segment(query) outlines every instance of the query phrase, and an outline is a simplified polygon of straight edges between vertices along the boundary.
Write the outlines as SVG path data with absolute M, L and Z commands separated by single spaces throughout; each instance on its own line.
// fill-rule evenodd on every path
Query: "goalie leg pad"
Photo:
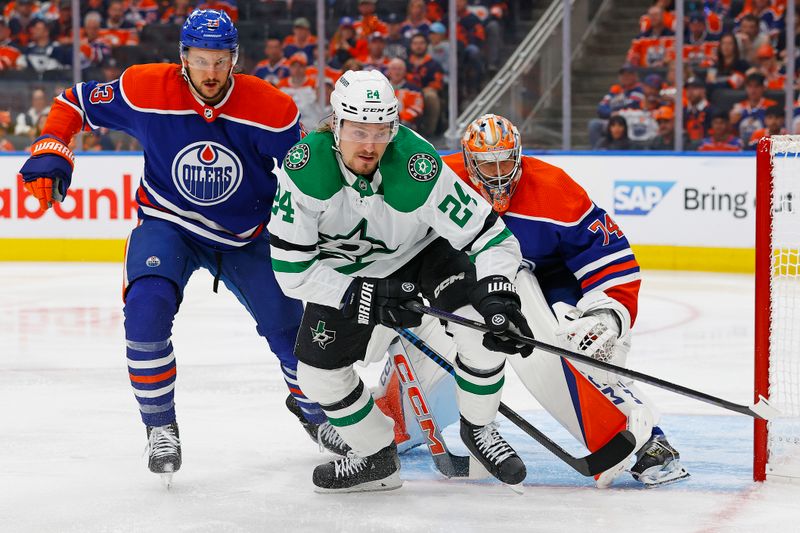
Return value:
M 394 441 L 393 420 L 385 415 L 376 407 L 372 395 L 351 366 L 332 370 L 316 368 L 302 362 L 298 365 L 298 380 L 303 390 L 309 398 L 319 403 L 331 423 L 345 442 L 349 445 L 358 456 L 363 457 L 371 456 Z

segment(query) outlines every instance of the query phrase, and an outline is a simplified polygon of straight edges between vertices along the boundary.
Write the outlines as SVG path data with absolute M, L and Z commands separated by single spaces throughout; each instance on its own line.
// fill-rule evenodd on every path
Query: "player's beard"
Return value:
M 226 75 L 222 80 L 212 77 L 206 77 L 200 82 L 199 86 L 195 84 L 187 67 L 188 80 L 193 90 L 207 105 L 214 105 L 218 103 L 222 100 L 223 95 L 228 89 L 230 85 L 230 75 Z M 213 81 L 213 85 L 208 84 Z
M 347 166 L 357 174 L 362 175 L 368 175 L 373 173 L 377 168 L 379 161 L 379 154 L 376 150 L 366 151 L 368 150 L 357 149 L 354 153 L 349 162 L 347 162 Z M 366 158 L 362 158 L 363 155 Z

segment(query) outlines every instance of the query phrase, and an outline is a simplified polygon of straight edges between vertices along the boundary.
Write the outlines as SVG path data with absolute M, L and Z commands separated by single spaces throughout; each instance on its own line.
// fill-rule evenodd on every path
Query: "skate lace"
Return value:
M 154 427 L 151 432 L 147 445 L 145 449 L 145 454 L 150 453 L 152 457 L 159 457 L 177 454 L 177 449 L 180 443 L 171 426 L 164 426 L 162 427 Z
M 347 456 L 334 462 L 335 477 L 344 477 L 353 475 L 359 472 L 364 468 L 367 459 L 357 456 L 352 450 L 347 453 Z
M 474 431 L 475 440 L 478 447 L 489 460 L 498 465 L 508 458 L 514 456 L 514 451 L 508 444 L 499 434 L 497 430 L 498 426 L 497 422 L 493 422 Z
M 317 439 L 321 452 L 331 447 L 339 449 L 345 449 L 345 443 L 339 434 L 329 422 L 325 422 L 318 427 Z

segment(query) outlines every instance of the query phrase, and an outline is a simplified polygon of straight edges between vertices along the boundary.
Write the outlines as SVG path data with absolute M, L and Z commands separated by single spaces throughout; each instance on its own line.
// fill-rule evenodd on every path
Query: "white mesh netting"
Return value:
M 768 474 L 800 477 L 800 136 L 780 136 L 772 138 L 773 188 L 772 202 L 773 218 L 771 233 L 772 250 L 770 353 L 769 377 L 770 389 L 770 403 L 781 411 L 783 416 L 768 424 Z

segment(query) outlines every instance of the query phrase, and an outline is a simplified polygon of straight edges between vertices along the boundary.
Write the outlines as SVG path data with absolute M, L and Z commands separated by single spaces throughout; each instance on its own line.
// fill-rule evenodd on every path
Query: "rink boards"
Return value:
M 628 237 L 643 267 L 653 269 L 752 272 L 754 263 L 755 158 L 753 154 L 700 155 L 696 154 L 666 155 L 656 152 L 586 152 L 530 153 L 535 156 L 561 167 L 585 188 L 595 202 L 608 211 Z M 0 155 L 0 260 L 67 261 L 121 261 L 124 249 L 124 241 L 136 222 L 135 194 L 144 164 L 139 153 L 112 154 L 90 153 L 77 156 L 72 186 L 64 203 L 42 215 L 37 209 L 37 202 L 24 191 L 14 174 L 26 158 L 24 154 Z

